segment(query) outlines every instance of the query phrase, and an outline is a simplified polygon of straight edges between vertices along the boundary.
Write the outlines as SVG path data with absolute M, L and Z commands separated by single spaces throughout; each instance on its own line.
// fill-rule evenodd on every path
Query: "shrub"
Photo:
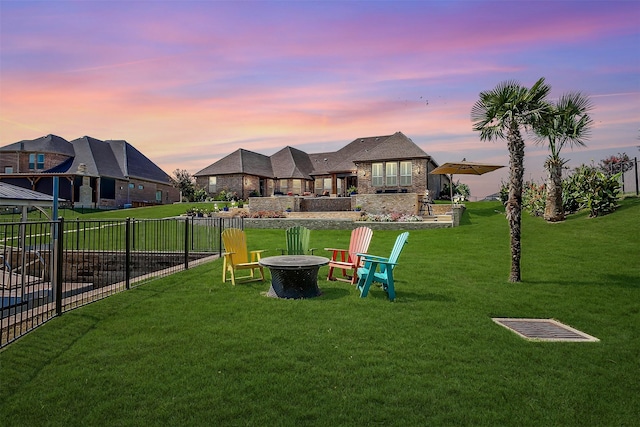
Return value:
M 257 212 L 241 215 L 243 216 L 253 218 L 285 218 L 287 217 L 284 213 L 276 211 L 257 211 Z
M 530 212 L 534 216 L 543 216 L 545 210 L 546 188 L 544 184 L 537 184 L 531 181 L 525 183 L 523 189 L 523 195 L 522 202 L 523 208 Z
M 388 222 L 421 222 L 424 220 L 421 216 L 396 213 L 389 214 L 362 214 L 358 221 Z
M 567 188 L 568 192 L 567 198 L 569 203 L 578 204 L 580 209 L 588 208 L 590 217 L 595 217 L 605 215 L 614 211 L 617 207 L 617 201 L 620 185 L 619 180 L 621 173 L 619 173 L 609 176 L 592 166 L 583 165 L 575 169 L 574 173 L 568 178 Z

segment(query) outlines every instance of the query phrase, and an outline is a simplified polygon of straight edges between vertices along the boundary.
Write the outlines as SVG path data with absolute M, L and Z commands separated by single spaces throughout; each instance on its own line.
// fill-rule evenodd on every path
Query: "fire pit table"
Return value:
M 272 297 L 293 299 L 308 298 L 316 297 L 322 294 L 317 285 L 318 271 L 320 267 L 329 264 L 329 259 L 325 257 L 309 255 L 284 255 L 261 258 L 259 264 L 270 269 L 272 280 L 272 284 L 266 295 Z

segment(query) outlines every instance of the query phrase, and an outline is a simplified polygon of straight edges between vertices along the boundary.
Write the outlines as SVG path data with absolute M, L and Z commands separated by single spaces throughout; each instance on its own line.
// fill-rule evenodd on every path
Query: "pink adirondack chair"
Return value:
M 354 284 L 358 281 L 357 274 L 357 270 L 361 265 L 361 257 L 357 254 L 363 254 L 367 252 L 372 238 L 373 232 L 369 227 L 359 227 L 352 231 L 350 240 L 349 249 L 343 249 L 325 248 L 325 250 L 333 252 L 329 264 L 328 280 L 338 280 Z M 338 276 L 334 275 L 334 269 L 338 269 L 342 271 L 342 275 Z M 347 274 L 351 271 L 351 275 Z

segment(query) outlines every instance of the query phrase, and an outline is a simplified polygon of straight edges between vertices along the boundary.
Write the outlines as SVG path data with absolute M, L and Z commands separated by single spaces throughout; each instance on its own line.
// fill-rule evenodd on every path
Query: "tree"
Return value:
M 181 193 L 182 198 L 189 201 L 193 201 L 195 190 L 195 181 L 193 177 L 185 170 L 177 169 L 173 171 L 173 175 L 171 179 L 172 186 L 179 189 Z
M 472 106 L 471 115 L 474 131 L 480 131 L 480 140 L 506 139 L 509 155 L 510 176 L 509 181 L 509 196 L 505 207 L 510 230 L 511 266 L 509 277 L 509 282 L 521 282 L 520 264 L 521 252 L 521 230 L 524 150 L 525 145 L 520 128 L 529 129 L 541 121 L 542 117 L 549 107 L 546 97 L 551 90 L 542 77 L 530 89 L 522 86 L 517 81 L 506 81 L 499 84 L 493 90 L 480 92 L 478 101 Z
M 536 125 L 534 130 L 538 136 L 538 142 L 549 146 L 550 153 L 545 162 L 547 173 L 546 196 L 544 212 L 544 219 L 550 222 L 562 221 L 565 217 L 562 198 L 562 169 L 566 161 L 560 157 L 560 152 L 565 145 L 574 146 L 585 146 L 585 140 L 589 136 L 593 121 L 589 114 L 593 106 L 588 97 L 578 92 L 571 92 L 561 96 L 555 104 L 551 104 L 542 121 Z

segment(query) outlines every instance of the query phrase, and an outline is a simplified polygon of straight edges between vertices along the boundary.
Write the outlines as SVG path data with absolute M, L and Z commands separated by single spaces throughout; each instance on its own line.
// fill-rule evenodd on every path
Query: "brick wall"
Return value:
M 12 167 L 14 173 L 25 173 L 50 169 L 60 164 L 69 159 L 69 156 L 56 153 L 45 153 L 44 165 L 44 169 L 29 169 L 29 152 L 24 151 L 19 153 L 15 152 L 0 152 L 0 172 L 4 172 L 6 166 Z

